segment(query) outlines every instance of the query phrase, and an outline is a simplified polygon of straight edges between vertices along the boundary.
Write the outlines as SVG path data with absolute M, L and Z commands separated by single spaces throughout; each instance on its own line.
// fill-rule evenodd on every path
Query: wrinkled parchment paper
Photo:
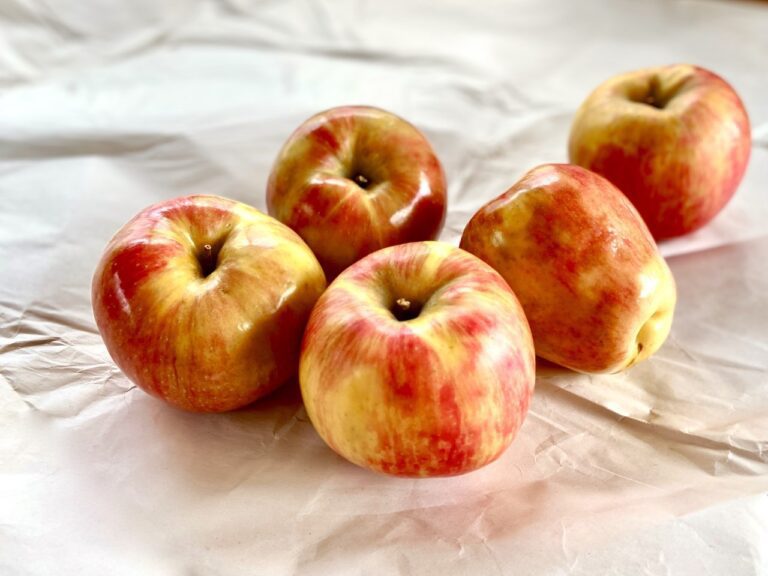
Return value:
M 270 0 L 5 0 L 0 12 L 0 575 L 122 575 L 561 574 L 768 574 L 768 29 L 767 2 L 669 1 L 570 1 Z M 620 71 L 673 62 L 699 63 L 725 76 L 743 96 L 754 126 L 754 148 L 748 172 L 733 202 L 709 227 L 662 246 L 680 287 L 677 314 L 670 339 L 653 359 L 621 375 L 589 377 L 541 364 L 532 408 L 517 440 L 499 461 L 478 472 L 457 478 L 416 481 L 379 476 L 351 466 L 328 450 L 309 424 L 294 382 L 249 409 L 226 415 L 199 416 L 173 410 L 135 388 L 112 364 L 95 328 L 88 294 L 91 274 L 108 238 L 139 209 L 155 201 L 190 193 L 222 194 L 265 209 L 264 188 L 272 160 L 291 131 L 313 112 L 344 103 L 380 105 L 408 118 L 426 133 L 443 161 L 449 179 L 450 211 L 442 239 L 456 244 L 469 215 L 539 162 L 566 161 L 566 140 L 573 111 L 595 85 Z

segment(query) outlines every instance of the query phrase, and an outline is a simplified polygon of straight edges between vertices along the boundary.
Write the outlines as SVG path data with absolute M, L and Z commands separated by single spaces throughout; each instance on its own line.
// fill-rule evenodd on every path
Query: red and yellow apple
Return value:
M 501 276 L 489 266 L 464 251 L 440 242 L 414 242 L 384 249 L 367 256 L 344 271 L 322 295 L 312 313 L 304 336 L 300 364 L 300 385 L 307 412 L 318 433 L 333 450 L 358 466 L 399 476 L 456 475 L 474 470 L 496 459 L 512 441 L 526 414 L 535 381 L 535 356 L 528 324 L 515 296 Z
M 650 233 L 632 204 L 606 179 L 578 166 L 547 164 L 533 169 L 507 191 L 481 208 L 472 218 L 463 232 L 461 247 L 474 254 L 500 272 L 517 295 L 529 321 L 537 353 L 540 357 L 581 372 L 617 372 L 649 356 L 662 345 L 670 330 L 676 298 L 675 282 Z
M 726 81 L 710 71 L 692 65 L 673 65 L 640 70 L 616 76 L 599 86 L 578 109 L 570 132 L 569 151 L 570 161 L 603 175 L 621 190 L 634 204 L 657 240 L 681 235 L 696 230 L 710 221 L 728 202 L 735 192 L 746 169 L 751 147 L 749 120 L 743 104 L 736 92 Z
M 429 143 L 420 131 L 402 118 L 381 109 L 363 106 L 344 106 L 325 111 L 308 119 L 290 136 L 277 157 L 268 182 L 267 201 L 269 213 L 298 233 L 312 249 L 330 280 L 353 262 L 374 251 L 392 245 L 414 241 L 436 239 L 442 229 L 446 210 L 446 187 L 443 169 Z
M 178 407 L 191 411 L 218 412 L 240 408 L 268 393 L 297 372 L 301 337 L 312 307 L 326 286 L 319 262 L 298 235 L 274 219 L 244 204 L 214 196 L 199 195 L 179 198 L 151 205 L 131 220 L 111 239 L 95 271 L 92 287 L 92 302 L 96 322 L 110 355 L 126 376 L 142 389 Z

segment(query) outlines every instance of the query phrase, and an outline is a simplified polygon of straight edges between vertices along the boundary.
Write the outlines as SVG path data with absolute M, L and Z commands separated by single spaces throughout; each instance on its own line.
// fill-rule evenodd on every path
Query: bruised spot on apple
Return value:
M 300 384 L 307 412 L 318 433 L 334 451 L 359 466 L 398 476 L 442 476 L 472 471 L 496 459 L 512 441 L 526 414 L 534 385 L 535 359 L 529 326 L 515 295 L 494 269 L 464 251 L 440 242 L 416 242 L 379 250 L 347 268 L 328 288 L 314 308 L 304 336 L 300 364 Z
M 634 71 L 614 77 L 596 88 L 580 107 L 574 118 L 569 141 L 570 161 L 600 174 L 619 188 L 636 207 L 657 240 L 682 235 L 704 226 L 722 210 L 734 194 L 745 172 L 751 149 L 750 125 L 746 110 L 738 95 L 726 81 L 710 71 L 692 65 L 672 65 Z
M 529 321 L 538 356 L 581 372 L 614 372 L 622 370 L 650 356 L 662 345 L 670 330 L 676 298 L 674 279 L 646 226 L 631 203 L 606 179 L 578 166 L 550 164 L 533 169 L 507 191 L 481 208 L 472 218 L 463 232 L 460 246 L 497 269 L 516 293 Z
M 174 199 L 148 207 L 123 227 L 110 241 L 93 276 L 92 295 L 94 316 L 109 353 L 128 378 L 144 390 L 186 410 L 208 412 L 232 410 L 248 404 L 266 394 L 295 374 L 302 334 L 312 306 L 325 288 L 325 279 L 319 263 L 304 242 L 288 227 L 244 204 L 214 196 L 199 195 Z
M 267 191 L 268 212 L 298 233 L 315 253 L 330 280 L 349 265 L 375 250 L 400 243 L 436 239 L 442 228 L 446 211 L 446 187 L 443 169 L 424 135 L 404 119 L 381 109 L 365 106 L 344 106 L 325 111 L 310 118 L 293 133 L 281 149 L 270 174 Z

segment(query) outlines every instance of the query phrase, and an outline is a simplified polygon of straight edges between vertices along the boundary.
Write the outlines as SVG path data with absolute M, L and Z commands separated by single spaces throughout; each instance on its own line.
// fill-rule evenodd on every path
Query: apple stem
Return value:
M 354 182 L 359 186 L 364 189 L 366 189 L 370 183 L 369 179 L 363 175 L 361 174 L 356 174 L 353 179 Z
M 663 109 L 665 104 L 661 95 L 661 85 L 658 77 L 655 76 L 651 78 L 649 85 L 649 91 L 644 99 L 644 103 L 648 104 L 648 105 L 658 109 Z
M 199 259 L 204 276 L 208 276 L 215 268 L 215 264 L 213 253 L 213 248 L 211 244 L 204 244 L 202 253 L 199 257 Z
M 422 309 L 420 304 L 403 297 L 396 299 L 390 310 L 392 314 L 398 321 L 403 322 L 415 319 L 420 315 Z

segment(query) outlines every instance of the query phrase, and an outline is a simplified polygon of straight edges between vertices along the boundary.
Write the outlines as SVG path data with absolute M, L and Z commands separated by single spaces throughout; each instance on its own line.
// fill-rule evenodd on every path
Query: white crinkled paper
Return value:
M 25 575 L 467 574 L 674 574 L 765 574 L 768 570 L 768 56 L 768 3 L 731 1 L 577 2 L 290 0 L 55 1 L 9 0 L 0 6 L 0 541 L 0 575 Z M 708 228 L 661 246 L 678 281 L 679 301 L 671 338 L 654 358 L 619 376 L 584 376 L 540 363 L 534 402 L 518 438 L 499 461 L 463 477 L 416 481 L 374 475 L 344 462 L 325 446 L 309 424 L 295 382 L 246 410 L 224 415 L 193 415 L 174 410 L 136 389 L 113 365 L 96 331 L 90 308 L 90 276 L 109 236 L 143 206 L 191 192 L 222 194 L 265 209 L 264 189 L 272 161 L 289 133 L 312 113 L 339 104 L 366 103 L 393 110 L 421 128 L 433 144 L 449 176 L 450 210 L 442 238 L 455 244 L 470 214 L 538 163 L 565 160 L 567 135 L 574 110 L 593 87 L 618 72 L 670 62 L 692 62 L 720 72 L 741 93 L 753 122 L 754 150 L 746 176 L 733 202 Z

